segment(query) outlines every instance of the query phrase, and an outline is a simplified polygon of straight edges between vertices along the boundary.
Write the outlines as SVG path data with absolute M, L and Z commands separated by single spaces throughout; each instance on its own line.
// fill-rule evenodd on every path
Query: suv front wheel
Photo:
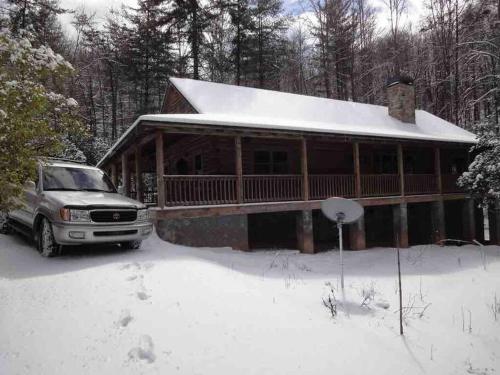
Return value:
M 51 224 L 47 218 L 43 218 L 40 224 L 39 229 L 37 236 L 37 244 L 38 250 L 42 256 L 47 257 L 53 257 L 61 254 L 62 249 L 62 245 L 60 245 L 55 241 Z
M 120 244 L 121 248 L 127 250 L 132 250 L 139 249 L 141 246 L 142 241 L 138 240 L 134 240 L 136 241 L 132 241 L 122 242 Z

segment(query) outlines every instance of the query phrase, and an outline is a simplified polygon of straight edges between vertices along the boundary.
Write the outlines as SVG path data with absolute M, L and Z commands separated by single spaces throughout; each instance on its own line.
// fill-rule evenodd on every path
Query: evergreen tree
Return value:
M 34 47 L 28 37 L 17 37 L 3 29 L 0 33 L 0 64 L 2 71 L 0 78 L 0 151 L 0 211 L 7 210 L 15 205 L 14 198 L 21 194 L 24 182 L 29 179 L 35 180 L 36 158 L 47 156 L 55 156 L 65 151 L 64 141 L 69 133 L 76 134 L 81 133 L 81 127 L 77 115 L 77 103 L 73 98 L 69 98 L 62 94 L 65 80 L 73 71 L 72 66 L 59 55 L 46 46 Z
M 190 54 L 192 61 L 192 76 L 195 80 L 200 78 L 201 59 L 202 51 L 204 44 L 203 34 L 208 24 L 207 10 L 204 8 L 198 0 L 175 0 L 173 9 L 170 14 L 183 32 L 182 36 L 183 36 L 190 47 Z
M 480 202 L 485 205 L 494 200 L 500 198 L 500 139 L 497 132 L 495 121 L 491 116 L 478 124 L 475 128 L 475 130 L 479 137 L 478 145 L 473 146 L 471 152 L 476 154 L 475 158 L 469 166 L 467 171 L 462 174 L 458 181 L 458 185 L 463 187 L 474 197 Z
M 211 47 L 203 49 L 202 57 L 206 65 L 206 74 L 210 81 L 218 82 L 231 83 L 234 76 L 232 69 L 233 65 L 231 59 L 231 42 L 233 35 L 233 27 L 229 10 L 231 4 L 226 0 L 210 0 L 207 7 L 207 16 L 209 20 L 208 24 L 205 30 L 205 44 Z
M 159 92 L 165 85 L 167 77 L 173 73 L 170 67 L 172 63 L 171 49 L 172 37 L 169 27 L 165 27 L 165 14 L 164 1 L 152 0 L 139 0 L 137 8 L 129 8 L 124 14 L 130 26 L 124 24 L 121 31 L 126 37 L 127 42 L 124 46 L 122 63 L 127 67 L 128 78 L 136 84 L 134 88 L 136 99 L 139 104 L 137 111 L 137 115 L 154 112 L 154 108 L 158 108 Z M 158 95 L 154 99 L 155 90 Z
M 13 34 L 17 35 L 22 31 L 27 30 L 31 32 L 34 45 L 45 45 L 50 46 L 55 52 L 63 52 L 66 46 L 66 42 L 58 18 L 59 15 L 67 12 L 60 7 L 58 0 L 7 0 L 9 7 L 10 28 Z
M 351 0 L 317 0 L 313 5 L 317 25 L 313 27 L 312 33 L 316 39 L 316 58 L 320 80 L 317 82 L 320 87 L 323 85 L 324 95 L 329 98 L 336 98 L 345 100 L 349 99 L 348 82 L 354 71 L 353 64 L 353 53 L 356 25 L 356 19 L 353 6 Z
M 253 29 L 249 40 L 250 51 L 246 66 L 248 80 L 254 85 L 261 88 L 279 88 L 279 73 L 284 63 L 284 58 L 286 54 L 285 32 L 287 25 L 287 20 L 282 14 L 282 4 L 281 0 L 255 0 L 251 3 L 252 9 Z
M 250 54 L 250 35 L 254 27 L 252 16 L 248 0 L 235 0 L 229 3 L 229 12 L 232 24 L 233 24 L 234 30 L 232 41 L 232 52 L 235 75 L 235 84 L 239 86 L 242 82 L 242 79 L 244 68 L 243 69 L 244 62 Z

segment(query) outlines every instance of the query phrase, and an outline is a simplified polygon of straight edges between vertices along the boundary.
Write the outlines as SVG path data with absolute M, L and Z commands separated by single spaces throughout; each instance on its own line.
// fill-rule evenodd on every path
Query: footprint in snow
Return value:
M 153 363 L 155 361 L 156 357 L 154 353 L 154 346 L 152 338 L 148 335 L 142 335 L 139 340 L 139 344 L 137 347 L 133 348 L 128 352 L 128 356 L 130 360 L 134 360 L 136 361 L 143 360 L 149 363 Z
M 150 298 L 150 294 L 149 296 L 145 291 L 139 291 L 138 293 L 137 291 L 137 295 L 136 293 L 138 299 L 142 300 L 146 300 Z
M 152 268 L 154 267 L 154 263 L 150 262 L 148 263 L 144 263 L 135 262 L 131 263 L 128 263 L 119 267 L 120 270 L 129 270 L 144 271 L 148 271 Z
M 151 263 L 145 263 L 142 265 L 142 269 L 145 271 L 149 271 L 150 269 L 154 267 L 154 263 L 150 262 Z
M 130 311 L 127 310 L 123 310 L 119 319 L 117 323 L 119 327 L 127 327 L 128 325 L 133 319 L 132 314 L 131 316 Z
M 137 262 L 132 262 L 134 263 L 129 263 L 121 266 L 120 269 L 120 270 L 124 270 L 133 269 L 139 270 L 141 269 L 141 265 Z
M 376 306 L 386 310 L 389 309 L 390 305 L 387 301 L 383 300 L 380 300 L 375 303 Z

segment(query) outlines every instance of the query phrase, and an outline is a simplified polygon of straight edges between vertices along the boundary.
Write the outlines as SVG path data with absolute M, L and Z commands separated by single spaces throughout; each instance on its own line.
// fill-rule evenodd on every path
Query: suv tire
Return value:
M 38 250 L 42 256 L 47 257 L 53 257 L 61 254 L 62 250 L 62 245 L 60 245 L 55 241 L 51 224 L 47 218 L 43 218 L 40 224 L 39 229 L 37 235 L 37 246 Z
M 138 240 L 137 241 L 133 241 L 121 242 L 120 245 L 123 248 L 121 249 L 132 250 L 140 249 L 142 241 Z

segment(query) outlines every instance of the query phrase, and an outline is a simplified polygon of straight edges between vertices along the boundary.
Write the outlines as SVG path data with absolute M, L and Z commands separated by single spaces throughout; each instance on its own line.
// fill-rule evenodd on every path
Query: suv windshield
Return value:
M 93 169 L 47 166 L 43 168 L 43 190 L 59 190 L 82 191 L 91 191 L 116 192 L 116 191 L 108 176 L 99 170 Z

